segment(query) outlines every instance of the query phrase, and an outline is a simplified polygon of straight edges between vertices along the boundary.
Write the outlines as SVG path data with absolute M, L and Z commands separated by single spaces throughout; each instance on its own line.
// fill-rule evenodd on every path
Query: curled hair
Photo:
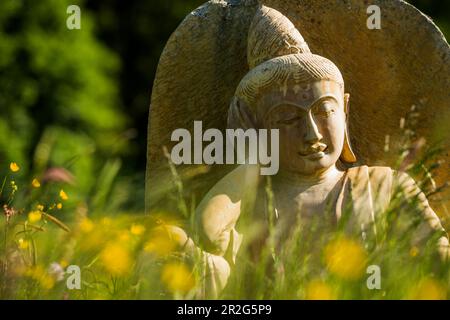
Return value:
M 255 124 L 256 102 L 261 95 L 274 85 L 287 87 L 287 83 L 302 84 L 323 80 L 335 81 L 344 90 L 344 83 L 342 75 L 337 66 L 326 58 L 311 53 L 307 44 L 299 32 L 289 19 L 275 9 L 261 6 L 254 17 L 249 30 L 247 48 L 247 59 L 250 70 L 238 85 L 228 112 L 228 127 L 248 127 Z

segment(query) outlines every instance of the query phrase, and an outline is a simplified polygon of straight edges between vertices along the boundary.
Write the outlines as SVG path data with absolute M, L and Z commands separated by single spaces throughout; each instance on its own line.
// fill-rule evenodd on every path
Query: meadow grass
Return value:
M 169 231 L 170 225 L 179 225 L 189 230 L 194 222 L 195 204 L 186 202 L 187 191 L 174 166 L 169 163 L 174 185 L 173 197 L 179 212 L 152 212 L 148 215 L 135 212 L 103 213 L 95 208 L 88 208 L 83 202 L 72 201 L 71 194 L 63 189 L 64 185 L 56 183 L 43 183 L 35 178 L 20 183 L 16 181 L 20 171 L 20 164 L 12 163 L 5 168 L 0 191 L 3 213 L 0 220 L 1 239 L 0 244 L 0 299 L 166 299 L 195 298 L 198 288 L 202 283 L 202 253 L 190 259 L 177 247 L 177 241 Z M 399 189 L 394 196 L 388 209 L 376 223 L 378 232 L 375 239 L 370 236 L 362 242 L 360 237 L 345 232 L 345 226 L 339 226 L 332 232 L 325 232 L 320 220 L 306 226 L 298 223 L 281 246 L 277 246 L 273 238 L 276 228 L 273 217 L 273 192 L 269 182 L 265 188 L 269 218 L 269 235 L 255 260 L 244 241 L 227 286 L 219 298 L 232 299 L 445 299 L 449 298 L 450 282 L 449 264 L 437 256 L 433 237 L 421 247 L 411 245 L 414 233 L 420 221 L 411 215 L 415 200 L 406 203 Z M 397 167 L 421 177 L 417 182 L 427 196 L 434 197 L 442 190 L 432 179 L 433 171 L 437 169 L 439 150 L 435 148 L 427 151 L 419 159 L 410 155 L 416 152 L 418 139 L 405 127 L 405 139 Z M 250 238 L 260 232 L 256 224 L 247 223 L 239 226 L 239 232 Z M 68 266 L 78 266 L 81 273 L 80 288 L 71 288 L 76 282 Z M 380 288 L 370 289 L 370 284 L 374 284 L 372 274 L 380 270 Z

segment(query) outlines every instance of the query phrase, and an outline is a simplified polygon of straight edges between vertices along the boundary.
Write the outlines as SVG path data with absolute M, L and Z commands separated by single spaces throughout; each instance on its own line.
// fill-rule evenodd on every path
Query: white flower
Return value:
M 65 272 L 62 266 L 58 263 L 54 262 L 55 263 L 51 263 L 49 267 L 48 272 L 56 281 L 63 281 Z

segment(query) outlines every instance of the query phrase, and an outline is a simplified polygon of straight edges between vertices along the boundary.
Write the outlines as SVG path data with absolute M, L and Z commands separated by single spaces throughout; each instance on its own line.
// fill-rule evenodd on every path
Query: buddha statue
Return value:
M 376 221 L 386 210 L 392 202 L 394 193 L 399 190 L 405 199 L 417 199 L 411 202 L 410 214 L 420 218 L 421 223 L 416 227 L 414 240 L 417 245 L 439 234 L 436 244 L 437 250 L 444 259 L 448 256 L 448 239 L 438 217 L 412 178 L 405 173 L 386 167 L 353 166 L 357 159 L 351 147 L 347 122 L 349 111 L 350 94 L 345 93 L 344 79 L 338 67 L 328 59 L 312 53 L 300 33 L 286 17 L 276 10 L 263 6 L 256 13 L 249 30 L 247 58 L 250 70 L 239 83 L 228 111 L 228 128 L 279 129 L 280 171 L 269 179 L 273 195 L 272 204 L 276 222 L 275 238 L 279 246 L 288 236 L 291 228 L 299 223 L 306 225 L 320 220 L 321 232 L 332 232 L 347 214 L 347 230 L 363 239 L 371 239 L 377 233 Z M 235 263 L 237 254 L 245 235 L 238 231 L 237 223 L 244 218 L 247 224 L 257 221 L 268 221 L 270 214 L 264 189 L 268 178 L 260 175 L 259 166 L 242 164 L 216 183 L 203 199 L 196 210 L 195 223 L 196 243 L 179 228 L 172 226 L 172 232 L 178 235 L 180 248 L 191 254 L 201 250 L 205 264 L 205 277 L 199 297 L 217 298 L 225 286 Z M 262 231 L 260 238 L 268 235 Z

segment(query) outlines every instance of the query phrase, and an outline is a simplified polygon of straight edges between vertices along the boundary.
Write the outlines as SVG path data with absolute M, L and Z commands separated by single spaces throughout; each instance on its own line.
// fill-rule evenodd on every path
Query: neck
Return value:
M 332 166 L 324 170 L 315 173 L 310 175 L 305 175 L 300 173 L 287 170 L 280 170 L 276 176 L 276 180 L 282 183 L 289 182 L 302 185 L 315 185 L 319 184 L 324 183 L 330 180 L 333 180 L 342 176 L 343 172 L 337 169 L 336 165 L 332 165 Z

